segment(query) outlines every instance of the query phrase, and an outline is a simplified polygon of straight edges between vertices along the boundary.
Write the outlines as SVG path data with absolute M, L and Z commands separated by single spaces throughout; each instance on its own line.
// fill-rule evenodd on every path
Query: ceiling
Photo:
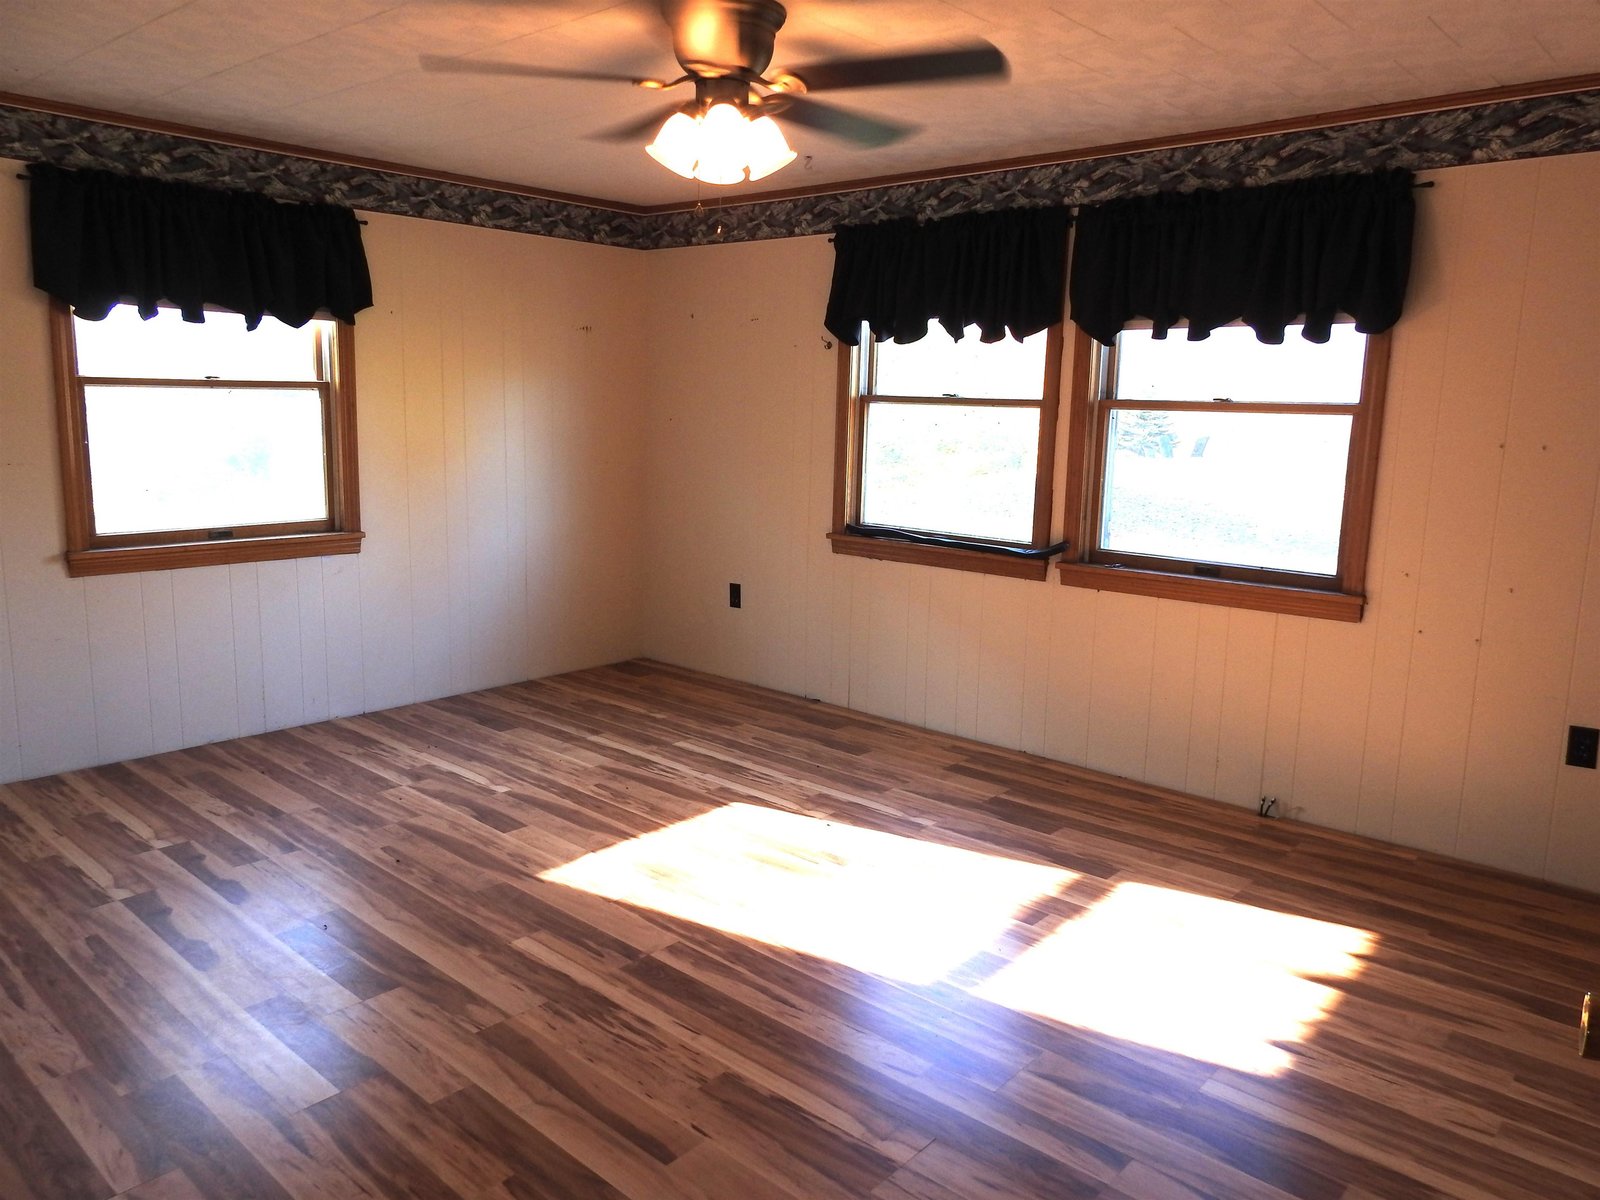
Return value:
M 651 0 L 282 0 L 247 6 L 235 0 L 0 0 L 0 91 L 528 187 L 641 205 L 694 202 L 703 186 L 666 173 L 635 145 L 586 138 L 660 107 L 663 97 L 616 83 L 424 73 L 417 60 L 422 52 L 667 77 L 677 74 L 665 25 Z M 787 131 L 800 160 L 764 182 L 702 193 L 739 196 L 1124 142 L 1445 94 L 1600 72 L 1600 0 L 1007 0 L 791 0 L 774 65 L 901 50 L 981 36 L 997 44 L 1011 60 L 1010 81 L 865 89 L 827 95 L 830 102 L 923 128 L 897 145 L 875 150 L 855 148 L 804 128 Z

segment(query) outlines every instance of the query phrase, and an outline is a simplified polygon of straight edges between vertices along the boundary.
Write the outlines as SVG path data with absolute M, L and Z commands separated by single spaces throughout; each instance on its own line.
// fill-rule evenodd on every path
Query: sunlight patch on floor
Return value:
M 1079 919 L 1065 925 L 974 990 L 976 995 L 1015 1009 L 1197 1059 L 1260 1074 L 1277 1074 L 1293 1064 L 1288 1046 L 1302 1041 L 1340 996 L 1338 990 L 1316 980 L 1353 977 L 1375 945 L 1375 936 L 1364 930 L 1151 885 L 1124 882 Z
M 1020 909 L 1077 879 L 1075 872 L 870 830 L 759 806 L 735 803 L 587 855 L 540 875 L 543 879 L 911 983 L 929 983 L 939 979 L 1006 930 Z
M 1079 878 L 1076 872 L 737 802 L 590 854 L 542 874 L 539 878 L 914 985 L 938 982 L 992 946 L 1038 900 L 1061 892 Z M 1376 945 L 1375 935 L 1360 929 L 1148 884 L 1120 883 L 1097 903 L 991 974 L 964 986 L 976 996 L 1011 1009 L 1207 1062 L 1265 1075 L 1281 1073 L 1293 1062 L 1292 1050 L 1337 1001 L 1339 990 L 1322 981 L 1353 977 Z

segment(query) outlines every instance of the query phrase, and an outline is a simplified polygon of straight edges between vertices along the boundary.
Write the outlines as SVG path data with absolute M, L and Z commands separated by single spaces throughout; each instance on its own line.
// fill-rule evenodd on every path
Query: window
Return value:
M 132 306 L 118 304 L 102 322 L 83 321 L 58 302 L 53 309 L 70 575 L 76 576 L 356 552 L 361 544 L 357 497 L 352 329 L 331 320 L 313 320 L 298 330 L 267 317 L 251 332 L 237 313 L 207 312 L 204 324 L 187 323 L 171 308 L 144 322 Z
M 1179 336 L 1157 339 L 1146 329 L 1126 329 L 1109 349 L 1078 335 L 1069 436 L 1075 456 L 1069 472 L 1067 528 L 1074 559 L 1059 566 L 1063 583 L 1346 620 L 1360 620 L 1388 336 L 1366 337 L 1351 324 L 1336 324 L 1327 344 L 1307 342 L 1292 325 L 1282 345 L 1262 344 L 1249 327 L 1225 326 L 1198 343 Z
M 1020 553 L 1045 548 L 1050 536 L 1052 467 L 1059 396 L 1060 326 L 1025 339 L 983 343 L 971 336 L 956 341 L 935 325 L 924 338 L 909 344 L 875 343 L 864 334 L 858 347 L 841 346 L 834 530 L 829 536 L 836 552 L 1040 579 L 1046 578 L 1045 556 Z

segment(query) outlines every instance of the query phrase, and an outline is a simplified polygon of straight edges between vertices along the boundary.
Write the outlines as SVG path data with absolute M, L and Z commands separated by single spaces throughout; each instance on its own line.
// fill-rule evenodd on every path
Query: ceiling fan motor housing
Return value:
M 685 72 L 705 79 L 732 76 L 744 79 L 760 78 L 772 61 L 775 36 L 787 18 L 785 7 L 774 0 L 662 0 L 662 12 L 673 32 L 674 52 Z

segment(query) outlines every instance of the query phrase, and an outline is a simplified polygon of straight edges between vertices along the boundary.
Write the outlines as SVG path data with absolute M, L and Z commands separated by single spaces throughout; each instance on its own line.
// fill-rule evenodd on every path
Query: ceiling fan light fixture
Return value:
M 700 119 L 680 110 L 668 117 L 653 142 L 646 147 L 647 153 L 664 167 L 685 178 L 694 179 L 700 154 L 701 132 Z
M 718 101 L 696 115 L 681 110 L 668 117 L 653 142 L 645 148 L 652 158 L 680 176 L 716 185 L 730 185 L 766 177 L 794 160 L 796 156 L 771 116 L 754 116 L 735 102 Z
M 695 176 L 705 183 L 729 185 L 741 182 L 746 178 L 747 163 L 746 150 L 749 122 L 739 108 L 730 103 L 715 103 L 708 108 L 701 120 L 699 164 Z
M 795 151 L 789 146 L 780 128 L 771 116 L 761 116 L 749 122 L 746 134 L 746 156 L 748 163 L 748 176 L 751 181 L 762 179 L 794 161 L 797 156 Z

